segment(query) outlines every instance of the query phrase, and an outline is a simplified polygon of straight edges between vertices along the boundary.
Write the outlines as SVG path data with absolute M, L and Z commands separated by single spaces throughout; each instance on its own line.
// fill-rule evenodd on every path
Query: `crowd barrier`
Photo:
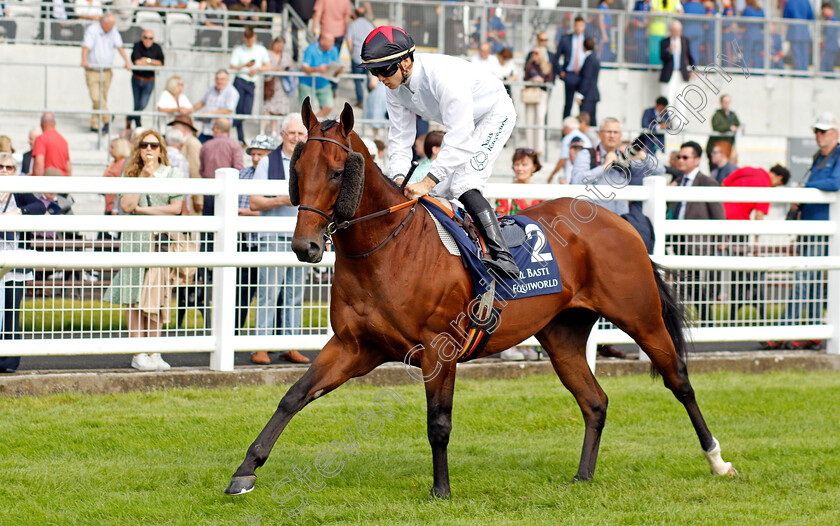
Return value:
M 329 251 L 318 265 L 300 263 L 278 234 L 293 232 L 296 218 L 238 216 L 238 195 L 277 195 L 277 181 L 240 181 L 236 170 L 222 168 L 214 180 L 184 180 L 27 177 L 0 177 L 0 192 L 141 193 L 176 195 L 215 195 L 215 215 L 204 217 L 93 216 L 0 216 L 0 231 L 43 233 L 28 250 L 0 250 L 0 274 L 16 268 L 36 268 L 36 282 L 23 282 L 26 292 L 22 313 L 24 324 L 21 340 L 3 341 L 0 354 L 18 356 L 160 352 L 210 351 L 212 370 L 233 370 L 233 351 L 258 350 L 320 349 L 330 337 L 328 303 L 334 254 Z M 840 217 L 837 195 L 813 189 L 669 187 L 661 177 L 647 177 L 644 186 L 599 189 L 608 198 L 641 201 L 657 235 L 652 259 L 667 269 L 667 278 L 685 301 L 691 323 L 687 334 L 695 342 L 825 339 L 829 353 L 840 353 L 840 285 L 837 271 L 840 267 L 836 218 Z M 134 268 L 165 268 L 182 289 L 180 295 L 170 282 L 160 288 L 186 300 L 182 304 L 173 299 L 173 312 L 164 322 L 160 335 L 130 338 L 125 329 L 121 306 L 104 301 L 114 272 Z M 666 202 L 769 202 L 778 207 L 791 203 L 828 203 L 832 221 L 682 221 L 666 219 Z M 253 267 L 299 269 L 284 272 L 302 299 L 301 306 L 281 304 L 274 314 L 260 310 L 249 297 L 247 302 L 237 302 L 237 273 Z M 484 194 L 489 198 L 595 198 L 590 186 L 490 184 Z M 140 233 L 188 233 L 184 247 L 154 252 L 119 252 L 119 246 Z M 632 342 L 627 335 L 602 321 L 591 334 L 587 354 L 594 367 L 595 344 Z M 283 321 L 274 335 L 254 328 L 255 317 L 276 315 L 276 320 L 300 319 L 300 329 Z M 255 232 L 264 245 L 257 252 L 242 249 L 246 234 Z M 800 250 L 808 244 L 821 246 L 821 257 Z M 706 248 L 698 253 L 681 248 L 693 244 Z M 122 242 L 110 240 L 108 233 L 121 232 Z M 207 252 L 196 251 L 202 242 Z
M 400 24 L 415 36 L 419 49 L 456 55 L 465 55 L 474 51 L 479 43 L 489 40 L 497 47 L 506 46 L 521 54 L 527 53 L 535 43 L 534 34 L 539 31 L 547 31 L 552 41 L 550 48 L 553 52 L 559 35 L 571 32 L 574 17 L 581 14 L 587 21 L 586 35 L 596 39 L 596 52 L 605 67 L 659 69 L 656 50 L 648 51 L 649 39 L 667 35 L 667 24 L 674 19 L 683 21 L 685 36 L 691 41 L 698 65 L 714 62 L 719 54 L 725 54 L 736 62 L 739 58 L 754 74 L 805 75 L 836 77 L 837 48 L 840 23 L 819 20 L 803 21 L 773 17 L 733 17 L 689 15 L 665 15 L 632 11 L 633 3 L 627 2 L 624 10 L 587 8 L 586 0 L 561 1 L 553 8 L 480 2 L 418 1 L 363 2 L 372 11 L 374 24 Z M 112 6 L 122 38 L 128 47 L 138 40 L 142 27 L 153 29 L 165 48 L 227 53 L 240 42 L 245 26 L 254 27 L 260 42 L 267 46 L 273 35 L 293 30 L 292 36 L 302 40 L 302 46 L 316 37 L 288 4 L 278 13 L 248 12 L 244 21 L 242 12 L 227 11 L 211 12 L 200 10 L 198 2 L 189 1 L 186 8 Z M 61 15 L 52 2 L 16 1 L 6 1 L 6 18 L 0 18 L 0 37 L 14 42 L 79 45 L 89 20 L 72 19 L 71 8 Z M 765 8 L 766 15 L 780 15 L 772 5 Z M 819 19 L 819 5 L 814 10 Z

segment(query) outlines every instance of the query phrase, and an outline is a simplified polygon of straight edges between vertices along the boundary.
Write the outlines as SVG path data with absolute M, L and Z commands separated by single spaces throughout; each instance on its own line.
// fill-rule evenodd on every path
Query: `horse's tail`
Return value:
M 677 295 L 667 283 L 663 280 L 659 266 L 651 260 L 655 279 L 660 298 L 662 310 L 662 317 L 668 332 L 671 338 L 677 354 L 681 361 L 685 364 L 687 353 L 687 348 L 683 330 L 686 322 L 685 312 Z M 657 377 L 658 372 L 652 365 L 651 370 L 651 376 Z

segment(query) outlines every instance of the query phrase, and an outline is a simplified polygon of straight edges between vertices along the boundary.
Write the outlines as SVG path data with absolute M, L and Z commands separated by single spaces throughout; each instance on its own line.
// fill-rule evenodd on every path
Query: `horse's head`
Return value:
M 304 125 L 308 131 L 308 141 L 298 143 L 292 156 L 289 193 L 293 205 L 299 205 L 298 219 L 291 246 L 300 261 L 316 263 L 322 259 L 327 231 L 335 222 L 353 218 L 360 202 L 364 185 L 365 160 L 363 154 L 353 150 L 351 134 L 355 122 L 351 105 L 346 103 L 338 122 L 329 120 L 320 123 L 312 111 L 308 96 L 303 103 L 301 114 Z M 362 144 L 355 134 L 357 145 Z

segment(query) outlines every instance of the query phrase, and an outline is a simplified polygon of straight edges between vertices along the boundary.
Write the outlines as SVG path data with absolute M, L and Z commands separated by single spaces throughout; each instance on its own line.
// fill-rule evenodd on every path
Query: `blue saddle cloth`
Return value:
M 507 301 L 535 296 L 562 292 L 562 287 L 558 265 L 550 245 L 543 230 L 536 222 L 524 216 L 516 215 L 502 217 L 503 233 L 508 241 L 511 252 L 520 270 L 519 279 L 497 279 L 495 299 Z M 488 290 L 494 276 L 482 262 L 482 252 L 469 237 L 460 223 L 454 220 L 440 207 L 421 199 L 426 208 L 452 235 L 460 249 L 464 261 L 470 273 L 476 292 L 481 295 Z

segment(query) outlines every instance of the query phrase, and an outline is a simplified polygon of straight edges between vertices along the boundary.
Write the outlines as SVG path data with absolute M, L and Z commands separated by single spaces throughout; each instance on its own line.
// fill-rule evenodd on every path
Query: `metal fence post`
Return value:
M 230 266 L 213 268 L 212 293 L 212 333 L 214 337 L 215 349 L 211 354 L 210 369 L 218 371 L 232 371 L 234 367 L 233 339 L 235 334 L 236 268 Z M 215 178 L 222 181 L 220 193 L 215 196 L 215 216 L 219 222 L 214 241 L 214 252 L 233 253 L 237 251 L 237 233 L 231 226 L 235 224 L 238 212 L 238 171 L 233 168 L 221 168 L 216 171 Z
M 828 354 L 840 354 L 840 270 L 829 270 L 827 281 L 827 310 L 826 314 L 827 322 L 832 328 L 832 337 L 826 341 L 826 349 Z M 840 256 L 840 234 L 837 229 L 829 238 L 828 253 L 828 257 L 835 257 Z M 840 222 L 840 199 L 837 199 L 829 205 L 829 220 L 833 222 L 836 228 Z

